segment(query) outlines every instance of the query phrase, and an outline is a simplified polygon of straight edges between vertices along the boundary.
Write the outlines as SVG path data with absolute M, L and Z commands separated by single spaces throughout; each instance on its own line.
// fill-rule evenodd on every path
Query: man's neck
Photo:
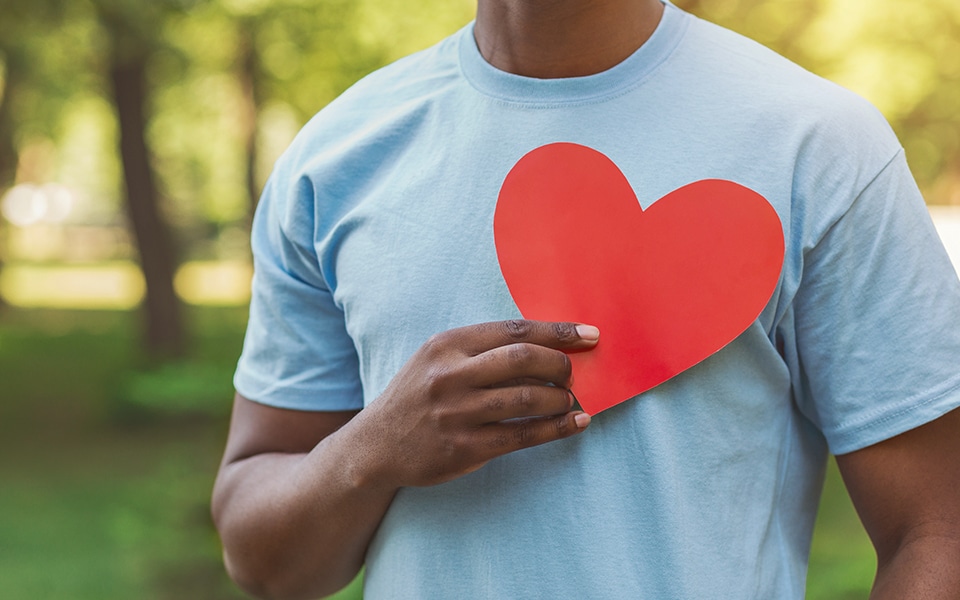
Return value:
M 514 74 L 545 79 L 591 75 L 613 67 L 636 51 L 653 33 L 662 15 L 663 6 L 659 0 L 479 0 L 474 34 L 481 54 L 494 67 Z

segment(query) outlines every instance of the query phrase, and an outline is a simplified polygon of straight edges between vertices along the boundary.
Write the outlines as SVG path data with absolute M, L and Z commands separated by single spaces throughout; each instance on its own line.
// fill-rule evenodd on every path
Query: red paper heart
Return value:
M 740 335 L 760 314 L 777 285 L 784 256 L 782 225 L 773 207 L 759 193 L 727 180 L 701 180 L 676 189 L 643 211 L 626 177 L 610 159 L 594 149 L 570 143 L 554 143 L 534 149 L 516 162 L 501 187 L 494 219 L 494 234 L 499 264 L 511 294 L 525 319 L 588 323 L 601 329 L 601 339 L 594 350 L 570 354 L 574 372 L 574 392 L 586 413 L 595 414 L 652 388 L 707 358 Z

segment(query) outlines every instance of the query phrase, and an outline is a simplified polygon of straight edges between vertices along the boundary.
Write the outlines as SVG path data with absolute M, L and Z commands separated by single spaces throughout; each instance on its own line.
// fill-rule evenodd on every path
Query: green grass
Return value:
M 194 309 L 188 314 L 192 332 L 190 357 L 182 362 L 155 368 L 138 352 L 137 313 L 10 310 L 0 317 L 0 598 L 17 599 L 125 600 L 182 599 L 226 600 L 244 598 L 224 574 L 217 537 L 210 521 L 207 501 L 226 433 L 226 420 L 232 395 L 231 375 L 241 344 L 245 311 L 232 309 Z M 866 598 L 874 566 L 873 554 L 831 465 L 814 540 L 808 594 L 811 600 L 848 600 Z M 341 600 L 360 599 L 359 580 L 336 597 Z
M 6 400 L 0 406 L 0 554 L 5 597 L 95 599 L 122 598 L 242 598 L 223 574 L 217 540 L 208 515 L 208 494 L 225 435 L 225 421 L 190 411 L 177 415 L 157 411 L 153 416 L 124 397 L 122 382 L 152 372 L 138 350 L 135 313 L 11 311 L 0 319 L 0 375 Z M 243 314 L 201 317 L 192 360 L 210 366 L 211 380 L 223 391 L 215 406 L 207 399 L 206 413 L 228 414 L 231 396 L 230 367 L 238 350 Z
M 831 459 L 828 470 L 814 533 L 809 566 L 806 596 L 808 600 L 867 600 L 876 567 L 876 558 L 870 541 L 862 527 L 840 477 L 835 461 Z

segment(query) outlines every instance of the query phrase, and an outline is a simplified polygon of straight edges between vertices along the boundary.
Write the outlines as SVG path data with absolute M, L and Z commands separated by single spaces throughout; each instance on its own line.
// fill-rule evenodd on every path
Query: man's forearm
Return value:
M 232 578 L 252 595 L 265 598 L 314 598 L 332 593 L 349 583 L 362 566 L 366 549 L 397 490 L 373 485 L 357 473 L 355 455 L 349 445 L 350 425 L 326 438 L 308 454 L 261 454 L 237 461 L 223 467 L 214 492 L 214 515 L 223 540 L 225 562 Z
M 347 584 L 361 567 L 368 546 L 399 487 L 437 485 L 474 472 L 495 458 L 523 449 L 577 435 L 589 425 L 590 416 L 573 408 L 574 398 L 569 389 L 572 363 L 563 350 L 586 350 L 596 345 L 600 331 L 589 325 L 514 320 L 473 325 L 435 334 L 406 362 L 377 400 L 363 410 L 332 413 L 287 410 L 258 404 L 237 394 L 224 460 L 214 489 L 213 514 L 224 544 L 227 567 L 236 582 L 258 596 L 273 598 L 306 598 L 328 594 Z
M 946 535 L 932 534 L 906 542 L 900 546 L 890 559 L 880 564 L 870 600 L 955 600 L 960 597 L 960 539 Z

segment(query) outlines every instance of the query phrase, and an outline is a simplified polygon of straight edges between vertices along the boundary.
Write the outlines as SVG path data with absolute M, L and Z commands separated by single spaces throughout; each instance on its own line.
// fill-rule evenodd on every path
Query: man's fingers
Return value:
M 544 385 L 548 382 L 531 377 L 519 377 L 517 378 L 498 382 L 489 387 L 508 387 L 526 385 Z
M 569 391 L 563 388 L 543 385 L 523 385 L 519 386 L 488 389 L 476 391 L 479 413 L 485 422 L 492 423 L 512 419 L 561 415 L 570 411 L 573 405 L 573 397 Z
M 530 343 L 515 343 L 497 347 L 473 357 L 465 367 L 464 373 L 465 381 L 476 387 L 498 386 L 507 381 L 532 379 L 550 383 L 562 387 L 570 387 L 571 363 L 569 358 L 561 351 Z
M 483 442 L 487 449 L 494 455 L 499 455 L 569 437 L 584 430 L 589 425 L 590 416 L 579 411 L 551 417 L 523 419 L 496 423 L 485 426 L 482 430 Z
M 448 335 L 455 336 L 460 344 L 460 349 L 469 355 L 477 355 L 494 348 L 519 343 L 528 343 L 558 349 L 590 348 L 595 344 L 599 335 L 599 330 L 593 326 L 567 322 L 552 322 L 524 320 L 523 319 L 484 323 L 452 330 L 439 335 L 444 336 Z

